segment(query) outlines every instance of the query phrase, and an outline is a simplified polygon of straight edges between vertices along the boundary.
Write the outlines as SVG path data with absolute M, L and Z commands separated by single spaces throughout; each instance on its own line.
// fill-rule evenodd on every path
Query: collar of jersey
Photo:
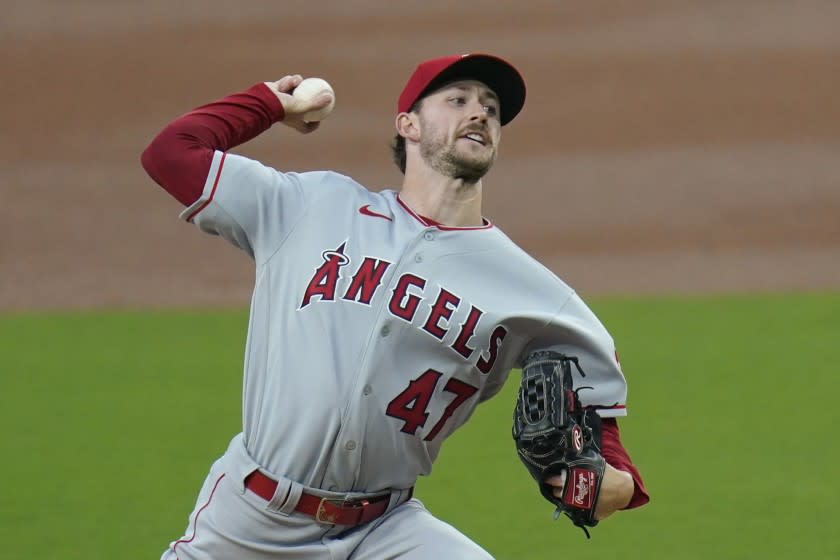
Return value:
M 449 226 L 444 225 L 436 221 L 418 214 L 409 207 L 402 199 L 398 193 L 396 196 L 398 202 L 407 213 L 420 223 L 427 227 L 434 227 L 441 230 L 448 231 L 453 231 L 482 230 L 489 229 L 494 227 L 490 221 L 483 217 L 481 218 L 485 225 L 479 226 L 467 226 L 465 227 Z

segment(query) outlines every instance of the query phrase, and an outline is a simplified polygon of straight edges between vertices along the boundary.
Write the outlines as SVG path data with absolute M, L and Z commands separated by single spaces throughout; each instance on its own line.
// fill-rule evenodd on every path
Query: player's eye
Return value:
M 496 117 L 498 114 L 498 108 L 494 105 L 485 105 L 483 108 L 487 115 L 492 117 Z
M 455 105 L 462 106 L 466 104 L 466 98 L 462 96 L 456 96 L 449 99 L 450 103 L 451 103 Z

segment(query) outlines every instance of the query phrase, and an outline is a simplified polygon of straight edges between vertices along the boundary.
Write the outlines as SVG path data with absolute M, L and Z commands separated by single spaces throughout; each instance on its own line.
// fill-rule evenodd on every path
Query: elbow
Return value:
M 140 160 L 142 166 L 151 179 L 186 207 L 200 198 L 213 155 L 213 151 L 206 149 L 194 149 L 192 145 L 182 140 L 176 132 L 165 128 L 141 153 Z
M 143 150 L 140 157 L 140 161 L 141 165 L 147 173 L 147 174 L 151 175 L 154 164 L 153 145 L 155 143 L 152 143 Z
M 140 162 L 143 168 L 149 176 L 160 185 L 161 170 L 164 165 L 165 151 L 161 149 L 161 143 L 159 135 L 142 151 L 140 158 Z

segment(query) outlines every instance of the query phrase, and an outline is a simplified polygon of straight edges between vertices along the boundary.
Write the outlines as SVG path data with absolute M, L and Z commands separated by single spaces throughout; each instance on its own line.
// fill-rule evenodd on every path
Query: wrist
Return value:
M 628 506 L 633 496 L 635 486 L 631 474 L 624 471 L 618 470 L 607 464 L 602 482 L 602 487 L 598 499 L 595 517 L 600 521 L 613 513 Z
M 276 82 L 263 82 L 252 87 L 251 92 L 262 100 L 270 110 L 275 122 L 279 122 L 283 120 L 285 116 L 285 110 L 281 100 L 281 93 L 278 88 Z
M 616 501 L 617 509 L 624 509 L 630 502 L 633 496 L 635 487 L 633 479 L 631 474 L 621 470 L 617 470 L 619 481 L 616 491 Z

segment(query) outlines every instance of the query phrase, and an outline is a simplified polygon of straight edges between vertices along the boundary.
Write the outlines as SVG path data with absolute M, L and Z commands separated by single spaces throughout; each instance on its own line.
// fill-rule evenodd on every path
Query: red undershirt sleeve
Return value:
M 141 163 L 151 178 L 185 206 L 189 206 L 200 198 L 216 150 L 225 151 L 253 139 L 284 117 L 283 107 L 276 95 L 262 82 L 242 92 L 230 95 L 218 101 L 199 107 L 172 121 L 156 136 L 142 154 Z
M 601 423 L 601 449 L 603 457 L 610 465 L 619 470 L 627 472 L 632 476 L 634 483 L 634 493 L 629 503 L 624 509 L 632 509 L 648 503 L 650 499 L 638 470 L 633 463 L 628 453 L 621 443 L 618 424 L 615 418 L 602 418 Z

